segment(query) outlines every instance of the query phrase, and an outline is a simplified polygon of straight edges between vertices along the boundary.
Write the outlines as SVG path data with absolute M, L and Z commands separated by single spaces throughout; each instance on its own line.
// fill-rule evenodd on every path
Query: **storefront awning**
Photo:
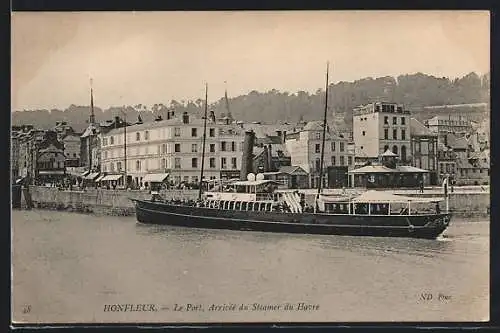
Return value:
M 94 181 L 99 182 L 106 176 L 104 174 L 102 175 L 101 175 Z
M 90 173 L 89 175 L 85 176 L 85 179 L 88 180 L 92 180 L 96 179 L 99 175 L 99 173 L 97 172 L 95 173 Z
M 160 173 L 156 174 L 146 174 L 143 179 L 143 182 L 155 182 L 160 183 L 164 181 L 168 176 L 170 174 L 166 173 Z
M 103 179 L 102 177 L 101 181 L 116 181 L 120 179 L 123 175 L 119 174 L 115 175 L 106 175 Z
M 90 171 L 86 170 L 88 171 L 83 172 L 81 175 L 81 177 L 84 177 L 90 174 Z

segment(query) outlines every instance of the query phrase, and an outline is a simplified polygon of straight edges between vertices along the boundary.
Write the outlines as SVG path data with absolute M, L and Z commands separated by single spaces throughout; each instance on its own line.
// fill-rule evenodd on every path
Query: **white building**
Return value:
M 191 183 L 198 183 L 202 164 L 203 119 L 184 113 L 181 117 L 130 126 L 114 130 L 102 135 L 101 160 L 101 171 L 110 174 L 124 174 L 125 160 L 125 130 L 127 134 L 126 145 L 127 149 L 126 164 L 126 171 L 129 182 L 139 186 L 148 181 L 144 177 L 149 174 L 168 174 L 170 182 L 177 184 L 182 182 Z M 211 179 L 239 175 L 242 157 L 242 147 L 244 136 L 243 130 L 234 124 L 216 122 L 212 115 L 207 122 L 204 167 L 204 179 Z
M 358 107 L 353 110 L 353 138 L 356 148 L 360 155 L 368 158 L 377 159 L 379 155 L 389 149 L 398 156 L 402 162 L 409 162 L 411 153 L 410 144 L 410 112 L 404 109 L 403 106 L 393 103 L 387 103 L 377 102 Z

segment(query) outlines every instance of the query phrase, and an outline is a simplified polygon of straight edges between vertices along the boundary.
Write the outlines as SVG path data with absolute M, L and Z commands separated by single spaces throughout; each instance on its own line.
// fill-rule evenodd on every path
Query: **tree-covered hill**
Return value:
M 351 121 L 353 107 L 375 101 L 391 101 L 404 104 L 409 110 L 418 110 L 424 106 L 472 103 L 489 102 L 490 78 L 489 73 L 480 77 L 475 72 L 453 80 L 431 76 L 421 73 L 400 75 L 396 78 L 390 76 L 375 78 L 365 78 L 352 82 L 338 82 L 329 86 L 330 114 L 335 113 L 338 122 L 343 119 L 348 127 Z M 245 95 L 229 98 L 229 108 L 233 118 L 245 121 L 259 121 L 269 123 L 289 121 L 321 119 L 324 109 L 324 89 L 319 89 L 313 94 L 303 91 L 293 92 L 282 92 L 274 89 L 267 92 L 252 91 Z M 38 110 L 18 111 L 12 112 L 12 125 L 32 124 L 40 128 L 52 128 L 57 121 L 64 120 L 73 126 L 75 130 L 81 131 L 86 127 L 89 114 L 89 106 L 70 105 L 66 110 Z M 149 106 L 139 104 L 126 107 L 127 121 L 134 122 L 140 113 L 143 122 L 151 121 L 160 114 L 164 119 L 168 110 L 173 108 L 177 114 L 184 112 L 201 114 L 203 107 L 203 99 L 192 101 L 177 101 L 163 102 Z M 105 110 L 95 107 L 96 120 L 103 121 L 122 114 L 119 107 L 112 107 Z M 222 98 L 209 107 L 219 115 L 227 113 L 226 101 Z

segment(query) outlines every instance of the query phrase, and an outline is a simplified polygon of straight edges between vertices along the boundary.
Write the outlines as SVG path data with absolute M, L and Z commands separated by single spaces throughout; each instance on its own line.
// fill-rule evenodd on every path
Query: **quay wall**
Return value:
M 92 213 L 105 215 L 128 216 L 135 214 L 134 203 L 129 199 L 151 199 L 151 194 L 147 191 L 131 191 L 98 189 L 88 189 L 85 191 L 78 191 L 60 190 L 56 188 L 37 186 L 31 186 L 30 191 L 35 208 L 47 209 L 71 211 L 85 213 Z M 198 195 L 198 190 L 169 190 L 160 193 L 163 198 L 170 199 L 175 198 L 196 199 Z
M 134 203 L 129 199 L 149 199 L 151 196 L 148 191 L 132 191 L 97 189 L 91 189 L 84 191 L 67 191 L 54 188 L 38 186 L 31 186 L 30 191 L 35 208 L 60 210 L 107 215 L 128 216 L 135 214 Z M 450 193 L 449 200 L 449 208 L 453 211 L 456 216 L 469 217 L 488 217 L 490 206 L 490 196 L 489 192 L 461 192 Z M 196 199 L 198 195 L 198 190 L 168 190 L 160 193 L 163 198 L 170 199 L 175 198 Z M 442 193 L 427 193 L 423 194 L 413 193 L 397 193 L 400 191 L 394 191 L 395 194 L 403 194 L 407 196 L 434 197 L 442 197 Z M 305 194 L 307 204 L 314 204 L 314 191 L 307 191 Z M 24 197 L 21 203 L 25 204 Z

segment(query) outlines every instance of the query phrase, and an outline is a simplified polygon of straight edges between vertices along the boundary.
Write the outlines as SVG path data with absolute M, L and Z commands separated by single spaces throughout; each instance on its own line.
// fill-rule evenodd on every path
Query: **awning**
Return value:
M 143 182 L 155 182 L 160 183 L 164 181 L 168 176 L 170 174 L 166 173 L 159 173 L 155 174 L 146 174 L 143 179 Z
M 39 173 L 41 175 L 61 175 L 65 174 L 64 170 L 40 170 Z
M 15 183 L 17 184 L 21 183 L 24 179 L 25 178 L 20 178 L 18 179 L 17 179 Z
M 94 181 L 99 182 L 106 176 L 104 174 L 100 176 Z
M 97 178 L 99 176 L 99 172 L 94 172 L 96 173 L 91 173 L 84 178 L 88 180 L 93 180 Z
M 352 200 L 352 202 L 367 203 L 394 203 L 417 202 L 424 202 L 428 203 L 433 202 L 438 202 L 443 200 L 443 198 L 434 198 L 412 197 L 408 197 L 400 195 L 397 195 L 383 191 L 369 190 L 360 195 Z
M 123 175 L 119 174 L 115 175 L 106 175 L 103 179 L 102 177 L 101 181 L 116 181 L 120 179 Z
M 81 175 L 81 177 L 85 177 L 85 176 L 89 175 L 90 171 L 86 170 L 88 171 L 83 172 Z

